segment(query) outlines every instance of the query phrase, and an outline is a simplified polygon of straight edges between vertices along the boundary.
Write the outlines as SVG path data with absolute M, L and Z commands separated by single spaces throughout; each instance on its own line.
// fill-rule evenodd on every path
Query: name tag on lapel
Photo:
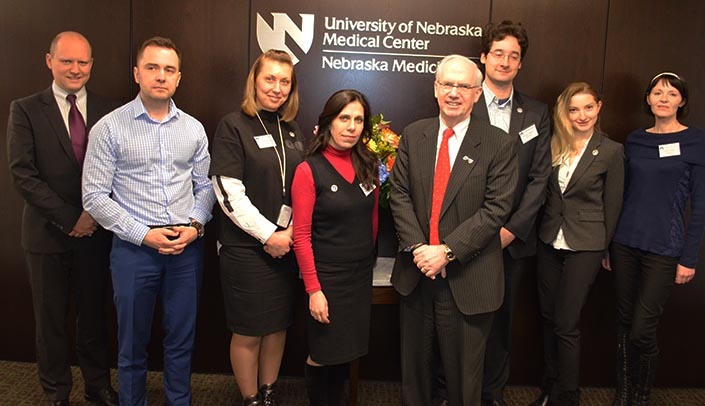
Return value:
M 535 125 L 536 124 L 532 124 L 531 126 L 526 128 L 519 132 L 519 135 L 521 139 L 522 143 L 526 144 L 528 142 L 538 136 L 539 134 Z

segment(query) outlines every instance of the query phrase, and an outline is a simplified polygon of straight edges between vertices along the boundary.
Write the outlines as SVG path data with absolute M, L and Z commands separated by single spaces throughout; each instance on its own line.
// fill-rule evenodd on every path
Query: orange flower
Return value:
M 397 149 L 399 145 L 399 136 L 393 131 L 390 128 L 386 127 L 381 130 L 381 135 L 382 139 L 395 149 Z

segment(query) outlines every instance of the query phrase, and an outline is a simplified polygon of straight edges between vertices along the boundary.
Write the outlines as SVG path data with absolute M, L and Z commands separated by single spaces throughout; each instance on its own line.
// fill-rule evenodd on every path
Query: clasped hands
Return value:
M 178 255 L 183 252 L 186 246 L 198 238 L 198 231 L 193 227 L 187 225 L 183 226 L 165 227 L 154 228 L 150 229 L 144 238 L 142 243 L 156 250 L 163 255 Z
M 281 258 L 288 253 L 293 245 L 293 227 L 289 226 L 288 228 L 275 232 L 268 238 L 263 247 L 264 251 L 274 258 L 277 259 Z
M 84 209 L 73 227 L 71 231 L 68 235 L 75 238 L 82 238 L 87 236 L 90 237 L 97 230 L 98 224 Z
M 439 273 L 442 278 L 446 278 L 446 266 L 448 263 L 446 256 L 445 248 L 441 245 L 430 245 L 424 244 L 413 250 L 414 262 L 419 270 L 427 277 L 434 280 Z

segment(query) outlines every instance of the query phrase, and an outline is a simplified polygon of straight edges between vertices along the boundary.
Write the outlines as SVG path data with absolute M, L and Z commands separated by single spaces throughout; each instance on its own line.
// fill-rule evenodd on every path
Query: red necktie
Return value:
M 443 133 L 443 137 L 438 154 L 434 176 L 432 199 L 432 204 L 430 220 L 430 236 L 429 241 L 431 245 L 436 245 L 440 244 L 439 227 L 440 214 L 447 185 L 450 175 L 450 160 L 448 146 L 449 139 L 454 133 L 453 128 L 447 128 Z
M 87 145 L 86 128 L 85 122 L 76 104 L 76 95 L 71 94 L 66 97 L 71 105 L 69 113 L 69 132 L 72 146 L 76 159 L 80 166 L 82 166 L 84 159 Z

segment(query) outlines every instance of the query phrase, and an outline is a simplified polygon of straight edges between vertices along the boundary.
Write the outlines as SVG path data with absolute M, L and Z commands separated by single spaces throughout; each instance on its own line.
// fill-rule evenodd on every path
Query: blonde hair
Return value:
M 551 141 L 551 149 L 552 165 L 555 166 L 559 165 L 573 153 L 577 151 L 575 144 L 574 132 L 572 124 L 569 119 L 570 104 L 572 97 L 578 94 L 587 94 L 592 95 L 597 103 L 601 103 L 602 100 L 598 93 L 585 82 L 573 82 L 567 86 L 563 92 L 558 96 L 553 115 L 554 126 L 554 130 Z M 599 130 L 599 115 L 595 125 L 595 129 Z
M 287 99 L 278 110 L 282 120 L 286 122 L 294 120 L 298 112 L 299 105 L 298 84 L 292 59 L 288 53 L 284 51 L 274 49 L 270 49 L 262 54 L 256 59 L 251 68 L 248 75 L 245 88 L 244 97 L 241 108 L 244 113 L 252 117 L 256 115 L 257 111 L 255 82 L 265 60 L 273 61 L 287 65 L 291 67 L 291 89 Z

